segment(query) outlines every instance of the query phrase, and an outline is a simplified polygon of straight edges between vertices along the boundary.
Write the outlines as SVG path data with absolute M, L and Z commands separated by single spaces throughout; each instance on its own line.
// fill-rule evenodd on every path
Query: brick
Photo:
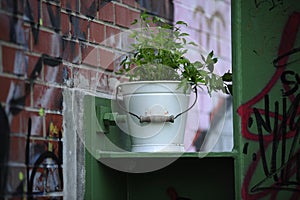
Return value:
M 6 77 L 4 77 L 0 76 L 0 83 L 1 87 L 0 98 L 0 102 L 4 102 L 2 103 L 6 102 L 8 93 L 9 91 L 10 85 L 12 81 L 12 80 Z
M 48 145 L 47 149 L 55 154 L 57 158 L 61 158 L 59 159 L 62 163 L 62 153 L 59 153 L 59 141 L 54 140 L 50 140 L 47 145 Z M 61 149 L 60 151 L 62 151 Z
M 82 63 L 86 64 L 91 66 L 98 67 L 100 66 L 99 57 L 99 55 L 98 48 L 92 46 L 81 44 L 82 61 Z
M 26 16 L 26 20 L 27 20 L 32 23 L 33 21 L 35 24 L 39 23 L 38 11 L 39 5 L 39 1 L 37 0 L 28 0 L 28 5 L 26 2 L 25 5 L 25 11 L 28 11 L 23 14 Z
M 114 70 L 114 66 L 115 56 L 114 52 L 106 49 L 101 48 L 98 50 L 100 50 L 99 54 L 100 56 L 100 66 L 104 69 L 109 71 L 113 71 Z
M 8 179 L 6 184 L 9 185 L 10 185 L 12 191 L 17 191 L 17 187 L 20 185 L 22 187 L 21 183 L 23 182 L 24 190 L 25 192 L 26 190 L 26 167 L 23 167 L 9 166 L 9 172 Z M 14 200 L 19 199 L 22 197 L 18 196 L 19 197 L 15 196 L 17 197 L 8 197 L 5 199 Z M 21 176 L 24 179 L 20 179 Z
M 13 134 L 11 133 L 23 134 L 25 136 L 27 135 L 27 131 L 26 129 L 27 125 L 26 127 L 23 120 L 24 118 L 24 112 L 26 111 L 20 111 L 22 112 L 17 115 L 12 115 L 11 121 L 10 124 L 10 133 Z
M 25 89 L 26 85 L 24 80 L 13 79 L 5 77 L 1 77 L 0 75 L 0 83 L 1 87 L 0 100 L 2 102 L 7 102 L 13 100 L 11 99 L 16 100 L 20 98 L 25 96 Z M 29 96 L 26 96 L 26 98 L 15 103 L 19 105 L 20 106 L 29 106 L 30 104 L 30 100 Z M 10 110 L 13 111 L 18 111 L 21 109 L 19 108 L 16 110 L 15 107 L 12 107 L 10 108 L 14 110 Z
M 1 29 L 0 34 L 0 40 L 9 41 L 10 41 L 10 21 L 11 21 L 9 16 L 8 16 L 4 14 L 0 14 Z
M 90 24 L 90 37 L 89 41 L 95 43 L 102 43 L 104 40 L 104 25 L 93 21 L 91 21 Z
M 63 66 L 63 84 L 67 86 L 68 87 L 73 87 L 73 78 L 72 67 L 70 66 Z
M 33 140 L 33 137 L 30 141 L 30 164 L 33 165 L 41 154 L 47 151 L 48 147 L 48 141 L 35 138 Z
M 43 1 L 42 8 L 42 12 L 43 26 L 51 28 L 58 32 L 59 31 L 61 26 L 60 23 L 61 18 L 60 13 L 60 7 L 44 2 Z
M 44 65 L 44 80 L 49 83 L 63 84 L 63 65 L 62 64 L 58 65 L 53 67 L 53 66 Z
M 33 44 L 32 48 L 32 51 L 43 54 L 47 54 L 47 55 L 56 57 L 60 55 L 62 50 L 61 47 L 61 39 L 59 35 L 57 34 L 41 30 L 39 32 L 38 40 L 37 44 Z
M 73 12 L 79 13 L 79 0 L 61 0 L 61 7 L 65 9 L 70 12 L 72 11 Z
M 10 27 L 8 37 L 9 35 L 9 41 L 23 46 L 23 47 L 28 48 L 29 44 L 29 37 L 31 29 L 30 26 L 26 25 L 25 26 L 24 20 L 19 18 L 19 19 L 13 16 L 11 17 L 9 17 L 9 21 Z
M 113 23 L 114 22 L 115 8 L 113 3 L 111 2 L 109 3 L 104 4 L 104 6 L 100 6 L 102 5 L 100 3 L 99 10 L 99 19 L 105 21 L 105 22 L 109 22 Z
M 115 27 L 106 26 L 106 41 L 105 39 L 106 43 L 104 43 L 108 46 L 115 48 L 121 49 L 122 48 L 121 41 L 121 37 L 120 32 L 121 34 L 121 30 L 119 29 L 113 28 Z
M 26 150 L 25 152 L 26 144 L 26 137 L 12 136 L 10 136 L 10 151 L 9 156 L 10 154 L 10 159 L 8 159 L 12 162 L 23 163 L 25 164 L 25 156 Z
M 135 0 L 122 0 L 122 3 L 128 5 L 132 7 L 136 7 L 136 3 Z
M 12 13 L 21 14 L 25 13 L 24 12 L 24 0 L 19 0 L 15 1 L 9 0 L 2 0 L 1 3 L 1 7 L 2 9 Z
M 127 27 L 127 28 L 131 26 L 131 23 L 135 20 L 133 19 L 138 19 L 140 15 L 140 13 L 136 11 L 131 10 L 123 6 L 117 5 L 115 5 L 116 20 L 116 24 L 123 27 Z
M 97 14 L 98 0 L 80 0 L 80 5 L 81 5 L 80 9 L 80 13 L 88 17 L 93 19 L 95 18 Z
M 80 40 L 86 41 L 88 38 L 88 32 L 89 24 L 88 20 L 75 16 L 71 16 L 70 20 L 71 24 L 71 36 Z
M 46 114 L 46 125 L 47 137 L 52 138 L 57 138 L 62 137 L 58 134 L 62 134 L 63 130 L 63 125 L 62 127 L 63 120 L 63 116 L 60 114 Z
M 30 117 L 32 122 L 31 125 L 31 133 L 30 131 L 31 136 L 38 136 L 42 137 L 43 135 L 43 119 L 37 112 L 33 112 L 22 110 L 18 115 L 14 115 L 12 118 L 11 125 L 11 133 L 17 133 L 26 136 L 28 135 L 28 123 Z
M 43 136 L 44 126 L 43 120 L 44 120 L 43 116 L 44 116 L 42 113 L 38 112 L 28 112 L 27 110 L 26 115 L 24 115 L 25 120 L 26 130 L 28 127 L 28 121 L 30 117 L 32 122 L 31 129 L 31 136 L 37 136 L 41 137 Z
M 90 86 L 91 74 L 91 70 L 79 68 L 75 68 L 73 69 L 74 83 L 74 87 L 83 88 L 89 88 Z
M 27 75 L 28 59 L 27 54 L 26 56 L 22 50 L 4 46 L 2 48 L 2 59 L 3 57 L 2 61 L 3 67 L 3 71 L 8 73 L 15 74 L 21 76 Z
M 32 55 L 27 55 L 28 57 L 28 66 L 27 73 L 27 77 L 30 77 L 33 71 L 37 64 L 39 59 L 40 59 L 40 57 Z M 43 76 L 42 72 L 41 70 L 41 74 L 35 79 L 37 80 L 41 80 Z
M 69 36 L 70 32 L 70 24 L 69 15 L 65 13 L 61 13 L 61 31 L 63 36 Z
M 2 47 L 2 58 L 3 72 L 11 73 L 12 74 L 14 70 L 14 63 L 16 52 L 17 50 L 14 48 L 3 46 Z
M 96 80 L 95 80 L 97 83 L 97 91 L 108 92 L 109 90 L 108 80 L 109 76 L 108 74 L 103 73 L 99 75 L 98 76 Z
M 63 40 L 63 59 L 67 61 L 75 64 L 79 64 L 81 62 L 80 51 L 79 43 L 77 42 L 64 39 Z
M 38 84 L 35 84 L 33 88 L 33 107 L 38 108 L 43 108 L 47 110 L 57 111 L 61 112 L 62 110 L 62 88 L 50 87 Z

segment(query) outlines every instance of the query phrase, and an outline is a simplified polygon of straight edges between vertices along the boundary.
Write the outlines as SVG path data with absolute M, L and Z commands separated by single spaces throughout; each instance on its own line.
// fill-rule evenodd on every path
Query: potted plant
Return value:
M 192 91 L 197 93 L 197 88 L 201 87 L 210 94 L 215 91 L 221 91 L 227 93 L 231 93 L 231 73 L 227 72 L 222 77 L 214 73 L 214 66 L 217 60 L 212 51 L 205 57 L 201 55 L 201 61 L 192 62 L 185 56 L 189 49 L 189 46 L 198 46 L 193 42 L 188 42 L 187 38 L 188 34 L 181 31 L 180 26 L 188 26 L 184 21 L 177 21 L 175 25 L 171 25 L 161 18 L 142 13 L 139 20 L 136 18 L 132 24 L 140 24 L 140 28 L 133 30 L 130 36 L 134 41 L 131 45 L 132 50 L 121 63 L 121 67 L 117 73 L 128 75 L 129 82 L 119 84 L 117 88 L 117 96 L 122 96 L 123 102 L 119 107 L 128 114 L 128 131 L 132 138 L 132 151 L 142 152 L 147 151 L 183 151 L 183 138 L 186 118 L 185 114 L 192 107 L 189 107 L 189 96 Z

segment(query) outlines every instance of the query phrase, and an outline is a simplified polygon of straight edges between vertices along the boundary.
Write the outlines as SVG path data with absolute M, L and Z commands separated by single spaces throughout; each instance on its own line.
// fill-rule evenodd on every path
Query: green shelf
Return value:
M 237 151 L 227 152 L 111 152 L 113 151 L 108 152 L 102 151 L 98 151 L 97 153 L 97 157 L 98 159 L 103 158 L 174 158 L 185 157 L 194 158 L 215 157 L 230 157 L 234 158 L 238 155 Z

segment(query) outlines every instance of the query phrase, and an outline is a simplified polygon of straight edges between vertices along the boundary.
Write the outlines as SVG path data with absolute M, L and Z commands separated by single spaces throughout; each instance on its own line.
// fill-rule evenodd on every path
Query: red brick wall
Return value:
M 45 191 L 46 192 L 57 191 L 62 193 L 64 183 L 60 180 L 58 166 L 62 166 L 62 147 L 60 137 L 64 138 L 63 122 L 64 118 L 62 114 L 63 106 L 63 100 L 62 91 L 67 88 L 82 87 L 82 84 L 77 81 L 77 77 L 84 77 L 90 82 L 95 81 L 94 70 L 101 68 L 106 68 L 106 72 L 100 75 L 96 81 L 100 82 L 98 89 L 104 93 L 109 93 L 107 83 L 108 78 L 116 63 L 106 59 L 116 58 L 117 39 L 103 43 L 106 38 L 128 28 L 132 20 L 140 15 L 139 3 L 134 0 L 119 0 L 115 1 L 93 0 L 1 0 L 0 11 L 0 22 L 1 26 L 0 37 L 0 99 L 1 103 L 0 116 L 0 147 L 1 151 L 0 158 L 0 198 L 14 199 L 25 196 L 29 189 L 33 192 Z M 31 173 L 41 154 L 47 158 L 55 156 L 57 163 L 44 159 L 49 164 L 57 164 L 53 167 L 49 168 L 48 179 L 44 188 L 42 176 L 45 171 L 41 168 L 37 168 L 33 183 L 27 175 L 27 170 Z M 29 143 L 29 153 L 25 148 Z M 40 197 L 37 192 L 36 196 L 40 199 L 46 199 Z M 31 137 L 27 137 L 29 131 Z M 52 193 L 46 193 L 49 197 Z

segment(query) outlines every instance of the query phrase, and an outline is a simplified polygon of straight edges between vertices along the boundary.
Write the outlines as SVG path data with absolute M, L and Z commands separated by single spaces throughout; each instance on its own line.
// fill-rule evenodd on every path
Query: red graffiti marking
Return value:
M 271 148 L 272 144 L 274 145 L 274 130 L 269 134 L 263 135 L 263 147 L 256 152 L 256 159 L 250 164 L 245 176 L 242 188 L 242 198 L 248 200 L 252 199 L 255 200 L 269 195 L 269 199 L 276 199 L 280 191 L 283 190 L 299 191 L 300 189 L 299 183 L 295 188 L 289 188 L 288 185 L 284 186 L 276 183 L 285 182 L 280 177 L 271 184 L 267 185 L 267 180 L 272 179 L 280 170 L 284 172 L 287 180 L 293 176 L 297 175 L 298 165 L 292 165 L 297 162 L 296 160 L 300 150 L 290 150 L 295 154 L 289 158 L 283 166 L 273 173 L 267 172 L 267 176 L 250 188 L 250 183 L 257 168 L 262 162 L 264 154 L 264 150 Z M 289 18 L 284 28 L 281 39 L 280 45 L 278 51 L 278 59 L 275 59 L 277 68 L 270 80 L 260 93 L 244 104 L 239 107 L 237 111 L 242 120 L 241 124 L 242 132 L 242 136 L 247 139 L 257 141 L 261 139 L 257 133 L 252 133 L 248 128 L 248 121 L 254 113 L 254 105 L 259 102 L 264 100 L 265 98 L 280 78 L 285 70 L 288 63 L 289 56 L 286 52 L 290 52 L 294 47 L 300 25 L 300 13 L 294 12 Z M 273 118 L 276 117 L 276 113 L 272 112 L 266 113 L 266 110 L 262 109 L 255 109 L 262 115 L 268 115 Z M 297 131 L 291 130 L 285 134 L 286 138 L 291 138 L 296 137 Z M 290 199 L 299 199 L 300 195 L 299 192 L 291 193 Z M 289 85 L 283 84 L 284 91 L 290 91 Z M 288 98 L 292 103 L 295 99 L 295 95 L 289 95 Z M 278 120 L 284 120 L 282 115 L 277 113 Z M 297 114 L 300 112 L 298 107 Z
M 285 57 L 279 60 L 278 61 L 277 65 L 283 67 L 278 67 L 268 83 L 262 90 L 259 94 L 244 104 L 239 107 L 237 111 L 240 116 L 241 116 L 242 120 L 241 124 L 242 132 L 243 137 L 252 140 L 258 141 L 258 135 L 250 132 L 247 127 L 248 120 L 253 113 L 253 107 L 257 103 L 261 101 L 269 92 L 280 78 L 286 67 L 285 67 L 288 61 L 289 56 L 285 56 Z M 289 18 L 285 26 L 282 36 L 281 41 L 278 52 L 278 55 L 281 55 L 293 49 L 294 43 L 296 39 L 298 31 L 300 24 L 300 13 L 294 12 Z M 265 141 L 273 141 L 273 135 L 271 134 L 269 135 L 265 135 L 264 138 Z M 287 133 L 287 138 L 293 137 L 294 133 L 290 132 L 291 133 Z M 284 88 L 287 92 L 289 89 L 287 85 L 283 85 Z M 263 109 L 258 109 L 261 114 L 265 114 Z M 274 117 L 275 113 L 271 112 L 269 117 Z M 295 98 L 292 94 L 291 96 L 288 97 L 292 100 Z M 279 115 L 279 119 L 283 119 L 281 115 Z

